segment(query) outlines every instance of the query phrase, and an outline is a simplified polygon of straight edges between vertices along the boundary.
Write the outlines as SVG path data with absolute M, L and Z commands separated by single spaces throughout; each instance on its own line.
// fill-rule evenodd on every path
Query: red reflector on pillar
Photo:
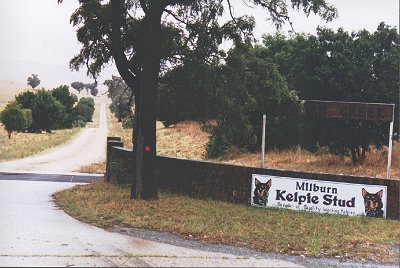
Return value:
M 145 148 L 144 148 L 146 152 L 150 152 L 151 151 L 151 147 L 149 146 L 145 146 Z

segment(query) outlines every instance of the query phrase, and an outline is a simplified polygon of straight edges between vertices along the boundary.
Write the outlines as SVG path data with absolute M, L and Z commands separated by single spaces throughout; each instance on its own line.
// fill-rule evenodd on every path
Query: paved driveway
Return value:
M 74 186 L 77 183 L 46 181 L 34 181 L 14 180 L 6 180 L 4 176 L 0 181 L 0 266 L 142 266 L 236 266 L 247 267 L 254 266 L 269 267 L 299 267 L 295 263 L 273 259 L 237 256 L 230 254 L 217 253 L 191 249 L 146 240 L 108 231 L 77 221 L 56 208 L 51 197 L 54 192 Z

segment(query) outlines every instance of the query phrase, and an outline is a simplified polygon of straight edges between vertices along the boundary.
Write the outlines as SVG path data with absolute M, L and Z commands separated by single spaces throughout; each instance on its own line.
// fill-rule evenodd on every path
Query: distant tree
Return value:
M 71 82 L 71 87 L 78 91 L 79 94 L 83 89 L 84 89 L 85 85 L 84 83 L 80 82 L 73 82 L 72 84 Z
M 97 96 L 98 92 L 98 90 L 95 86 L 95 88 L 90 89 L 90 92 L 92 96 Z
M 52 129 L 56 129 L 62 127 L 64 122 L 66 121 L 67 115 L 65 108 L 51 93 L 51 91 L 42 90 L 38 90 L 32 107 L 32 116 L 35 128 L 38 130 L 44 130 L 50 133 Z
M 111 99 L 110 110 L 119 121 L 128 116 L 132 113 L 131 109 L 133 104 L 134 97 L 133 92 L 127 85 L 121 77 L 115 76 L 113 75 L 111 79 L 104 81 L 103 84 L 107 86 L 108 90 L 108 95 Z
M 32 121 L 32 119 L 31 110 L 25 109 L 24 109 L 16 102 L 12 102 L 8 104 L 7 104 L 6 108 L 0 113 L 0 120 L 3 124 L 8 134 L 8 138 L 11 139 L 11 136 L 12 132 L 16 131 L 17 132 L 24 131 L 27 127 L 31 125 Z
M 90 90 L 90 93 L 94 96 L 96 96 L 98 92 L 97 86 L 97 82 L 93 82 L 95 83 L 91 83 L 85 84 L 85 86 L 84 87 L 87 92 L 88 95 Z
M 72 122 L 74 121 L 73 108 L 75 104 L 78 100 L 77 96 L 74 94 L 70 93 L 69 88 L 68 86 L 64 85 L 58 87 L 53 89 L 51 92 L 52 96 L 62 104 L 65 108 L 66 114 L 65 121 L 63 122 L 59 122 L 59 127 L 66 128 L 68 128 L 72 126 Z
M 95 108 L 95 104 L 93 99 L 89 97 L 82 97 L 74 108 L 74 115 L 77 119 L 81 119 L 80 118 L 87 122 L 91 122 L 94 112 Z
M 40 83 L 41 82 L 40 79 L 39 79 L 37 74 L 32 74 L 32 76 L 28 77 L 27 82 L 28 82 L 27 85 L 29 85 L 33 88 L 31 89 L 35 89 Z

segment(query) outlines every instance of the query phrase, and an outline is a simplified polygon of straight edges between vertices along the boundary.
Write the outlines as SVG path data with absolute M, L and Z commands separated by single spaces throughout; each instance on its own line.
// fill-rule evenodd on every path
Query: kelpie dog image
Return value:
M 266 206 L 268 202 L 269 190 L 271 187 L 272 183 L 271 178 L 268 182 L 264 183 L 260 182 L 256 177 L 255 179 L 255 188 L 253 198 L 253 204 L 259 205 L 262 206 Z
M 365 210 L 366 216 L 380 218 L 378 217 L 383 217 L 384 211 L 382 210 L 383 206 L 382 199 L 383 194 L 383 190 L 378 191 L 380 192 L 374 193 L 370 193 L 363 188 L 362 191 L 362 195 L 364 199 Z

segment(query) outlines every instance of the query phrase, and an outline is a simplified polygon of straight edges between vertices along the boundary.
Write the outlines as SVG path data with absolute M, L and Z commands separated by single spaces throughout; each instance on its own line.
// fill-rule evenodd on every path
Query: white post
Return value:
M 391 173 L 390 175 L 391 167 L 392 149 L 392 145 L 393 141 L 392 142 L 393 136 L 393 121 L 390 122 L 389 139 L 388 157 L 387 175 L 387 179 L 390 179 Z
M 263 117 L 263 121 L 262 134 L 262 141 L 261 154 L 261 158 L 260 165 L 262 169 L 264 166 L 265 150 L 265 139 L 266 123 L 266 116 L 264 113 Z

